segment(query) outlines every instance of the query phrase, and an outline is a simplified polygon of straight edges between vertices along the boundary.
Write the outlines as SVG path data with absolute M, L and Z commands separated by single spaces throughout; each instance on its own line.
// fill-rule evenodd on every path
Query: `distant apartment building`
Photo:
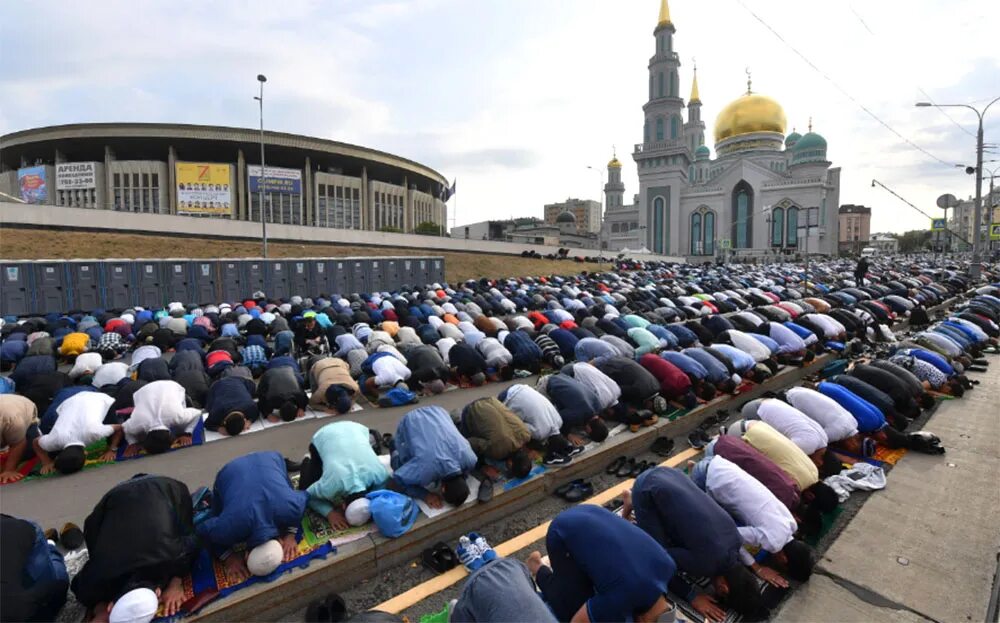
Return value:
M 838 211 L 839 229 L 838 247 L 841 253 L 849 252 L 859 253 L 860 249 L 868 245 L 870 239 L 871 213 L 871 208 L 860 205 L 847 204 L 840 206 Z

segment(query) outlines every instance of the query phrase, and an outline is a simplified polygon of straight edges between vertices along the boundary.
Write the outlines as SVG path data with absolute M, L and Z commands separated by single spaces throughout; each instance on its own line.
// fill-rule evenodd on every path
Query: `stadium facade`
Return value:
M 97 123 L 53 126 L 15 132 L 0 137 L 0 192 L 26 203 L 143 213 L 260 221 L 260 184 L 263 188 L 268 223 L 374 231 L 413 232 L 422 222 L 445 226 L 449 185 L 443 175 L 425 165 L 375 149 L 319 138 L 276 132 L 264 132 L 266 175 L 260 175 L 260 130 L 198 125 L 138 123 Z

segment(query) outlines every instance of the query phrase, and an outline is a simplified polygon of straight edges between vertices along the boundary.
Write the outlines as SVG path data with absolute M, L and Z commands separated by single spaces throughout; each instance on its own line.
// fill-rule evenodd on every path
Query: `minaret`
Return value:
M 658 20 L 653 32 L 655 43 L 655 52 L 648 62 L 649 80 L 649 99 L 643 107 L 644 117 L 643 143 L 637 145 L 633 155 L 638 167 L 640 187 L 638 206 L 638 217 L 641 243 L 655 253 L 669 255 L 681 249 L 683 217 L 680 213 L 680 192 L 688 180 L 693 155 L 688 146 L 683 117 L 684 101 L 679 95 L 678 71 L 680 66 L 678 54 L 674 50 L 673 38 L 676 30 L 670 16 L 668 0 L 661 0 Z
M 702 104 L 699 95 L 697 76 L 697 68 L 695 64 L 690 97 L 688 103 L 688 121 L 685 125 L 685 138 L 693 159 L 695 150 L 704 143 L 705 124 L 702 120 L 700 114 Z
M 623 207 L 623 200 L 625 188 L 621 178 L 622 163 L 617 159 L 616 152 L 613 149 L 613 158 L 607 163 L 608 181 L 604 188 L 606 199 L 606 210 L 611 210 Z

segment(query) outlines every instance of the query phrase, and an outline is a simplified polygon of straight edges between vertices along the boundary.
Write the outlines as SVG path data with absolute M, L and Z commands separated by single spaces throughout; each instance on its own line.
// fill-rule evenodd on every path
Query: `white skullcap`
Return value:
M 159 606 L 159 601 L 155 592 L 147 588 L 139 588 L 131 591 L 122 596 L 114 605 L 110 613 L 109 619 L 110 623 L 147 623 L 154 618 Z
M 180 310 L 184 310 L 184 306 L 183 303 L 176 301 L 168 303 L 168 311 Z
M 346 520 L 352 526 L 359 526 L 365 524 L 371 519 L 370 502 L 367 498 L 362 497 L 355 500 L 347 506 L 345 513 Z
M 135 316 L 129 313 L 125 313 L 121 315 L 121 319 L 125 321 L 127 324 L 132 325 L 135 323 Z
M 276 540 L 272 539 L 252 549 L 247 560 L 247 567 L 251 574 L 255 576 L 266 576 L 274 572 L 281 563 L 283 559 L 283 550 L 281 544 Z
M 290 298 L 290 301 L 292 305 L 300 305 L 303 303 L 303 299 L 301 296 L 295 295 Z

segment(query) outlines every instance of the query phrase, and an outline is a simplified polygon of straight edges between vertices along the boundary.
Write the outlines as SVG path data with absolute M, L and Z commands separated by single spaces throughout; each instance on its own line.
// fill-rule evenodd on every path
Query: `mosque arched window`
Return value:
M 703 246 L 702 241 L 702 216 L 698 211 L 691 214 L 690 235 L 690 255 L 701 255 Z
M 732 195 L 732 248 L 750 248 L 752 239 L 753 193 L 752 187 L 745 180 L 741 180 L 734 188 Z
M 779 247 L 783 245 L 784 240 L 785 220 L 785 212 L 784 208 L 778 207 L 772 210 L 771 231 L 771 245 Z
M 786 228 L 786 245 L 789 247 L 798 247 L 798 225 L 799 207 L 791 207 L 787 209 Z
M 715 233 L 715 213 L 711 211 L 705 213 L 703 220 L 703 236 L 704 244 L 703 246 L 705 255 L 714 255 Z
M 647 119 L 644 124 L 644 143 L 648 143 L 650 142 L 649 131 L 649 123 L 648 119 Z
M 664 123 L 662 117 L 657 117 L 656 122 L 656 141 L 664 141 Z
M 662 71 L 658 73 L 658 97 L 663 98 L 665 95 L 664 75 Z
M 666 252 L 665 237 L 666 210 L 664 197 L 655 197 L 653 204 L 653 223 L 654 235 L 653 244 L 655 253 L 662 254 Z
M 670 127 L 671 135 L 671 139 L 677 139 L 679 135 L 680 129 L 680 124 L 679 119 L 677 115 L 673 115 L 671 118 L 671 129 Z

